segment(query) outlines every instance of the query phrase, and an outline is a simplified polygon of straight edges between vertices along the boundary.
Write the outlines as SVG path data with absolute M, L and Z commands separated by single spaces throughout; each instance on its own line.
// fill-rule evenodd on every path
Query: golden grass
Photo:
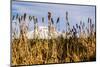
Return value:
M 60 37 L 56 39 L 48 39 L 50 40 L 43 39 L 45 40 L 41 39 L 30 39 L 24 38 L 27 40 L 25 40 L 21 38 L 17 39 L 13 39 L 12 42 L 12 65 L 25 65 L 38 64 L 42 64 L 57 63 L 73 62 L 89 61 L 95 61 L 96 59 L 96 40 L 95 40 L 96 38 L 95 37 L 91 38 L 90 37 L 86 38 L 79 38 L 71 37 L 68 39 L 64 39 L 61 37 Z

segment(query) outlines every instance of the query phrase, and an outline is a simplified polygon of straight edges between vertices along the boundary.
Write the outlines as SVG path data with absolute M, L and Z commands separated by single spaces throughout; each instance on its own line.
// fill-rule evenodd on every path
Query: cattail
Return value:
M 44 22 L 44 17 L 42 17 L 42 19 L 43 27 L 45 25 Z
M 92 24 L 92 19 L 90 17 L 90 24 Z
M 73 25 L 73 35 L 76 36 L 77 32 L 75 27 Z
M 66 22 L 67 20 L 66 25 L 66 32 L 69 32 L 70 30 L 70 25 L 68 19 L 68 12 L 66 12 Z
M 32 19 L 32 17 L 30 15 L 29 18 L 30 22 Z
M 82 21 L 80 21 L 80 25 L 82 25 Z
M 66 19 L 68 22 L 68 12 L 66 12 Z
M 76 29 L 73 25 L 73 30 L 76 31 Z
M 79 33 L 81 33 L 81 28 L 79 24 Z
M 50 32 L 51 24 L 51 12 L 48 12 L 48 32 L 49 30 L 48 36 L 50 36 Z
M 16 19 L 18 19 L 18 13 L 16 16 Z
M 42 23 L 44 23 L 44 17 L 42 17 Z
M 80 25 L 79 24 L 79 29 L 81 29 Z
M 83 21 L 82 29 L 84 29 L 85 25 L 85 23 Z
M 26 18 L 26 13 L 24 13 L 24 22 Z
M 21 22 L 23 20 L 23 16 L 21 16 Z
M 32 17 L 32 18 L 34 22 L 34 38 L 36 38 L 36 33 L 38 20 L 37 17 L 33 16 Z
M 59 22 L 59 18 L 58 16 L 56 24 Z
M 88 34 L 90 34 L 90 27 L 89 22 L 90 24 L 90 18 L 88 16 Z
M 73 34 L 74 29 L 73 31 L 73 27 L 71 31 Z
M 90 22 L 90 18 L 88 18 L 88 24 Z
M 76 24 L 76 28 L 78 28 L 78 24 Z
M 90 35 L 92 35 L 92 19 L 90 17 Z
M 94 24 L 92 24 L 92 31 L 94 28 Z
M 83 21 L 82 28 L 83 35 L 85 35 L 85 28 L 84 30 L 85 26 L 85 23 Z
M 19 16 L 18 21 L 19 19 L 19 24 L 21 22 L 21 18 Z
M 35 21 L 35 16 L 32 16 L 33 21 Z
M 36 17 L 36 22 L 37 24 L 38 20 Z
M 80 35 L 82 32 L 82 21 L 80 21 Z
M 85 27 L 84 21 L 81 26 L 82 26 L 82 31 L 84 34 L 84 25 Z
M 51 12 L 48 12 L 48 20 L 52 19 L 51 18 Z
M 54 23 L 53 18 L 51 18 L 51 21 L 53 25 Z
M 58 16 L 56 24 L 59 23 L 60 18 Z M 59 32 L 60 30 L 60 24 L 58 24 L 59 26 L 58 27 Z

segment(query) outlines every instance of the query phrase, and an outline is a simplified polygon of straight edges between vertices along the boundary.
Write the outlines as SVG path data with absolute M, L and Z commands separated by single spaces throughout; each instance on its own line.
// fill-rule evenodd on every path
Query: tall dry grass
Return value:
M 70 37 L 69 39 L 63 39 L 61 36 L 60 38 L 47 40 L 37 39 L 27 39 L 27 41 L 26 42 L 21 39 L 14 39 L 12 43 L 12 64 L 15 65 L 24 65 L 37 64 L 41 64 L 56 63 L 72 62 L 90 61 L 92 61 L 96 60 L 96 45 L 95 38 L 92 38 L 95 40 L 93 40 L 89 38 L 84 39 L 80 38 L 82 39 L 78 38 L 74 38 Z
M 20 29 L 20 36 L 17 40 L 16 38 L 12 39 L 12 44 L 10 45 L 12 45 L 11 49 L 12 53 L 12 61 L 11 59 L 12 66 L 15 65 L 24 65 L 39 64 L 43 64 L 58 63 L 73 62 L 91 61 L 95 61 L 96 59 L 96 33 L 93 35 L 90 34 L 89 36 L 85 38 L 80 36 L 81 37 L 77 37 L 74 35 L 75 33 L 70 37 L 68 38 L 63 38 L 63 36 L 60 36 L 56 38 L 46 39 L 37 39 L 39 38 L 32 39 L 28 39 L 26 36 L 26 32 L 27 32 L 26 28 L 23 27 L 23 25 L 22 25 L 22 29 Z M 90 33 L 94 33 L 92 30 Z

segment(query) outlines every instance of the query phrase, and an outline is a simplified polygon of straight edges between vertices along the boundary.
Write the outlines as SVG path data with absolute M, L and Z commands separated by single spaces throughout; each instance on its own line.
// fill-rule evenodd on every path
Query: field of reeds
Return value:
M 25 26 L 24 25 L 20 26 L 20 36 L 21 37 L 17 38 L 15 36 L 12 38 L 11 51 L 12 55 L 11 56 L 11 61 L 12 65 L 25 65 L 42 64 L 46 64 L 59 63 L 78 62 L 82 62 L 95 61 L 96 59 L 96 32 L 92 30 L 95 28 L 92 23 L 90 18 L 87 23 L 88 23 L 90 27 L 87 32 L 89 31 L 89 32 L 87 35 L 89 36 L 85 37 L 84 36 L 79 34 L 79 37 L 76 36 L 77 33 L 76 30 L 79 29 L 81 33 L 82 29 L 81 28 L 82 24 L 81 26 L 82 23 L 80 21 L 80 25 L 77 25 L 77 23 L 75 28 L 74 25 L 72 29 L 69 30 L 72 32 L 68 33 L 73 35 L 69 37 L 67 37 L 67 32 L 65 38 L 62 36 L 58 36 L 57 38 L 41 39 L 37 38 L 29 39 L 26 37 L 26 33 L 27 31 Z M 68 17 L 67 19 L 66 30 L 68 26 L 69 27 L 70 27 L 68 21 Z M 50 18 L 50 13 L 47 15 L 49 15 L 48 18 L 50 22 L 51 16 Z M 25 22 L 25 18 L 26 14 L 23 15 L 24 19 L 23 21 Z M 35 17 L 35 20 L 33 16 L 34 22 L 34 23 L 37 22 L 36 19 Z M 58 23 L 60 18 L 59 17 L 57 22 Z M 21 20 L 19 19 L 19 23 L 22 23 L 20 22 Z M 50 33 L 50 28 L 49 31 Z M 84 25 L 83 26 L 84 28 Z M 35 28 L 34 29 L 35 31 Z
M 25 65 L 38 64 L 42 64 L 57 63 L 73 62 L 90 61 L 95 61 L 96 59 L 96 42 L 95 37 L 91 38 L 88 38 L 90 37 L 83 39 L 85 38 L 81 39 L 83 38 L 78 38 L 70 37 L 69 39 L 65 39 L 61 37 L 60 37 L 56 39 L 51 39 L 47 40 L 43 39 L 26 39 L 26 41 L 22 39 L 14 39 L 12 42 L 12 64 L 15 65 Z

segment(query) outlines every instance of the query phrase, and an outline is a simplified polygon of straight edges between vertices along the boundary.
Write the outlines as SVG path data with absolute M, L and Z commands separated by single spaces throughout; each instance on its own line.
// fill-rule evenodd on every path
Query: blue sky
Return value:
M 51 4 L 41 3 L 27 2 L 22 2 L 18 1 L 20 2 L 13 1 L 12 4 L 12 15 L 16 15 L 16 13 L 20 14 L 21 16 L 23 13 L 27 13 L 28 15 L 32 15 L 37 17 L 38 19 L 38 23 L 39 21 L 38 25 L 41 26 L 42 21 L 41 18 L 43 17 L 45 18 L 44 22 L 45 20 L 45 25 L 49 24 L 48 23 L 48 12 L 51 12 L 52 14 L 52 16 L 55 23 L 57 19 L 57 17 L 60 17 L 60 20 L 59 25 L 60 31 L 65 30 L 66 27 L 65 26 L 66 20 L 65 18 L 66 14 L 66 10 L 68 13 L 69 22 L 71 26 L 71 27 L 77 23 L 78 24 L 79 24 L 81 20 L 82 21 L 86 24 L 84 25 L 87 25 L 87 21 L 89 16 L 92 20 L 95 25 L 95 6 L 83 6 L 75 5 L 71 5 L 65 4 L 67 5 L 57 4 Z M 30 25 L 30 30 L 33 30 L 33 26 L 31 22 L 29 25 Z

